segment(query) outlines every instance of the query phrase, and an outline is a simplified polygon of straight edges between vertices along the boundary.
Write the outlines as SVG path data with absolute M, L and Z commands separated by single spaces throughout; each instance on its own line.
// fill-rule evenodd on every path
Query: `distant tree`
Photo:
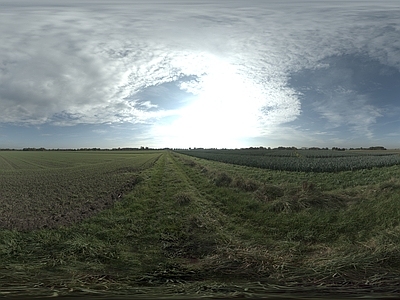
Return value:
M 387 150 L 385 147 L 381 146 L 372 146 L 374 147 L 369 147 L 368 150 Z
M 345 151 L 346 149 L 345 148 L 333 147 L 332 146 L 332 150 L 339 151 Z
M 41 148 L 28 147 L 26 148 L 21 149 L 24 151 L 46 151 L 46 149 L 42 147 Z

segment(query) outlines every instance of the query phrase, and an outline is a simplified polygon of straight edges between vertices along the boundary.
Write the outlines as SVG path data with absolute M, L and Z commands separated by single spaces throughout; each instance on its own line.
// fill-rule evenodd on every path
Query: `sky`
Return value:
M 400 149 L 400 1 L 282 0 L 49 0 L 0 0 L 0 148 L 44 147 L 49 148 L 116 148 L 120 147 L 185 148 L 193 147 L 224 148 L 293 146 L 298 147 L 358 147 L 381 146 Z

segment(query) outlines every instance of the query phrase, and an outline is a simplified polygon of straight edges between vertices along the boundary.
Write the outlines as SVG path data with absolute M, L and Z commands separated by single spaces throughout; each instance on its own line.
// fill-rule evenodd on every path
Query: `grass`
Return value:
M 194 297 L 206 296 L 243 297 L 259 296 L 279 292 L 310 293 L 314 291 L 322 293 L 345 291 L 349 293 L 382 292 L 395 292 L 399 290 L 400 268 L 400 181 L 396 176 L 396 167 L 354 171 L 353 184 L 337 185 L 335 181 L 345 179 L 348 173 L 336 174 L 297 174 L 298 178 L 290 172 L 268 171 L 207 161 L 165 151 L 152 167 L 140 171 L 141 182 L 133 186 L 131 193 L 125 195 L 110 208 L 71 226 L 30 231 L 0 230 L 0 269 L 5 270 L 0 276 L 0 296 L 35 295 L 39 296 L 70 295 L 137 295 L 158 296 L 162 295 Z M 372 178 L 365 184 L 365 178 Z M 379 172 L 381 176 L 373 177 Z
M 325 181 L 327 174 L 308 174 L 313 181 L 303 181 L 302 174 L 295 181 L 287 180 L 286 184 L 279 180 L 274 186 L 270 180 L 266 181 L 264 177 L 281 176 L 283 172 L 273 172 L 248 168 L 241 169 L 234 165 L 220 164 L 199 159 L 194 159 L 201 170 L 207 168 L 208 179 L 201 178 L 197 169 L 188 170 L 188 174 L 197 179 L 196 185 L 202 190 L 214 190 L 215 194 L 219 193 L 215 204 L 235 223 L 241 225 L 242 238 L 247 238 L 255 244 L 264 246 L 274 253 L 273 258 L 283 257 L 281 262 L 276 262 L 282 275 L 289 280 L 297 276 L 295 270 L 308 273 L 308 277 L 302 275 L 303 285 L 313 281 L 314 277 L 321 278 L 319 283 L 329 284 L 338 282 L 333 275 L 343 269 L 350 269 L 348 279 L 342 276 L 342 284 L 368 281 L 368 276 L 389 280 L 393 280 L 399 276 L 399 269 L 390 266 L 397 266 L 397 257 L 399 250 L 399 229 L 398 220 L 400 215 L 399 192 L 398 188 L 399 180 L 392 177 L 394 167 L 379 169 L 355 171 L 353 181 L 357 181 L 362 174 L 367 178 L 377 178 L 368 185 L 355 185 L 351 188 L 337 188 L 334 184 L 339 174 L 331 174 L 332 184 L 325 189 L 321 182 Z M 259 188 L 254 192 L 243 190 L 238 193 L 236 184 L 229 188 L 217 187 L 212 168 L 213 166 L 235 182 L 237 176 L 242 177 L 247 173 Z M 383 176 L 377 177 L 373 175 L 379 172 Z M 320 249 L 322 257 L 316 254 Z M 278 271 L 274 277 L 280 276 Z M 329 257 L 322 256 L 329 253 Z

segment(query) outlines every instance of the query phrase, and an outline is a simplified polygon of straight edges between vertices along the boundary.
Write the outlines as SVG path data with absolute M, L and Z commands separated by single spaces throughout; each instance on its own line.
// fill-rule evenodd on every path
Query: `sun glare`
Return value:
M 222 61 L 217 61 L 213 60 L 207 72 L 197 83 L 197 98 L 189 105 L 179 110 L 179 117 L 169 125 L 163 128 L 163 136 L 167 144 L 176 145 L 181 145 L 178 147 L 240 147 L 243 143 L 243 139 L 257 135 L 258 129 L 257 124 L 261 98 L 260 94 L 255 85 L 239 74 L 235 67 Z

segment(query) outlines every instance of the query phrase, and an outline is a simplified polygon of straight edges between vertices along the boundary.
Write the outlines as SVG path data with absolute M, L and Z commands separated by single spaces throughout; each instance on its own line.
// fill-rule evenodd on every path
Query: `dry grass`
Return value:
M 269 202 L 281 197 L 284 196 L 285 192 L 282 188 L 277 186 L 268 184 L 264 184 L 255 191 L 253 195 L 254 199 L 264 202 Z
M 259 188 L 259 184 L 255 181 L 250 179 L 246 179 L 242 177 L 239 176 L 234 178 L 231 184 L 234 188 L 238 188 L 239 189 L 247 192 L 251 192 L 255 191 Z
M 224 186 L 230 186 L 230 185 L 232 182 L 232 177 L 226 173 L 224 172 L 218 172 L 213 178 L 213 183 L 217 186 L 219 187 Z

